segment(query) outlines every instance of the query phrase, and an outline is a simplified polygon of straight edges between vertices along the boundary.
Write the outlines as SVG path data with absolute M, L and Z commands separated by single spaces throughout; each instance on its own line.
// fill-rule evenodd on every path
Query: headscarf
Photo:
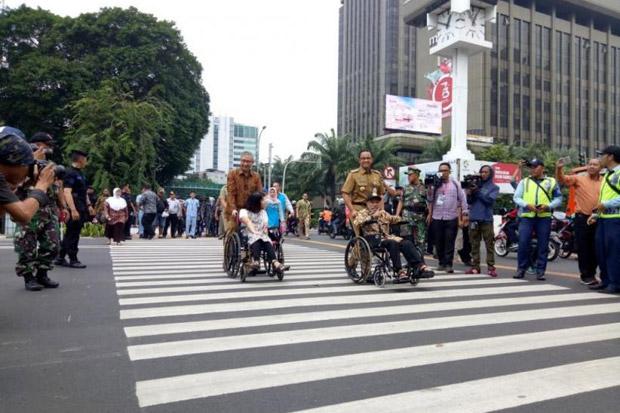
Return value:
M 120 188 L 114 188 L 113 192 L 113 196 L 109 197 L 106 201 L 112 210 L 119 211 L 125 208 L 127 208 L 127 204 L 125 200 L 121 196 L 121 192 Z
M 276 201 L 278 201 L 278 193 L 275 187 L 271 187 L 269 190 L 268 194 L 270 199 L 271 200 L 275 202 Z M 272 193 L 273 190 L 273 195 Z

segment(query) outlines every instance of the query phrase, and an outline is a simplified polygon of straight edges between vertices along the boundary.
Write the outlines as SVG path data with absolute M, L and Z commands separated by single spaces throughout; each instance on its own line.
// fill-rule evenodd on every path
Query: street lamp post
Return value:
M 290 163 L 298 162 L 299 163 L 308 163 L 319 164 L 322 162 L 318 161 L 298 160 L 291 160 L 287 162 L 286 162 L 284 166 L 282 184 L 282 191 L 284 194 L 285 190 L 286 180 L 286 176 L 287 168 Z
M 260 162 L 259 156 L 260 154 L 260 143 L 262 134 L 266 128 L 266 126 L 262 126 L 257 138 L 256 155 L 256 159 L 255 164 L 257 172 L 259 172 L 259 166 L 258 166 Z

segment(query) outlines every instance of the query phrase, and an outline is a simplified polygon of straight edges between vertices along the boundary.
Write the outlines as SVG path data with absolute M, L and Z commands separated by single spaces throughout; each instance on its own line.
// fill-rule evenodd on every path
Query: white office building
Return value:
M 258 159 L 258 128 L 256 127 L 235 123 L 233 117 L 222 117 L 210 116 L 210 127 L 208 132 L 202 140 L 199 148 L 194 155 L 190 168 L 190 172 L 196 173 L 212 171 L 222 171 L 226 172 L 231 169 L 239 166 L 241 153 L 247 151 L 251 152 L 255 155 L 255 159 Z

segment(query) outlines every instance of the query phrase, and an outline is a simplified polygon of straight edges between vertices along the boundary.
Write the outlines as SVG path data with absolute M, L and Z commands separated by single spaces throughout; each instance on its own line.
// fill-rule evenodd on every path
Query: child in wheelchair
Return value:
M 291 268 L 280 263 L 276 258 L 275 252 L 270 238 L 268 228 L 269 226 L 267 213 L 265 210 L 268 201 L 262 192 L 255 192 L 248 197 L 246 208 L 241 210 L 239 214 L 240 221 L 246 226 L 242 230 L 244 235 L 248 240 L 248 245 L 251 253 L 252 261 L 250 266 L 252 270 L 258 270 L 260 267 L 260 261 L 261 253 L 265 253 L 268 260 L 272 263 L 274 270 L 278 273 L 283 273 Z
M 353 223 L 359 228 L 361 233 L 373 249 L 380 247 L 385 248 L 389 253 L 393 268 L 398 277 L 393 281 L 396 283 L 409 281 L 409 275 L 406 269 L 402 267 L 400 252 L 404 255 L 409 267 L 412 271 L 411 276 L 418 278 L 432 278 L 434 273 L 424 262 L 423 257 L 411 241 L 394 235 L 390 233 L 390 226 L 401 222 L 401 217 L 387 213 L 383 208 L 383 204 L 382 197 L 374 193 L 368 197 L 367 201 L 366 208 L 357 213 Z

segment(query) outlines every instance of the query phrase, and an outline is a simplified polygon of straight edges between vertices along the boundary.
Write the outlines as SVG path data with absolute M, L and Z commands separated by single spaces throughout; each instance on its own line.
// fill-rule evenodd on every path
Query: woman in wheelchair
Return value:
M 260 259 L 262 251 L 267 255 L 267 259 L 271 262 L 276 273 L 283 273 L 291 268 L 282 264 L 277 260 L 273 246 L 269 236 L 268 227 L 268 216 L 265 210 L 268 202 L 266 196 L 260 192 L 255 192 L 248 197 L 246 208 L 241 210 L 239 216 L 241 223 L 244 224 L 243 232 L 247 239 L 252 258 L 251 269 L 258 270 L 260 266 Z
M 360 232 L 369 243 L 370 247 L 374 249 L 379 247 L 384 248 L 388 251 L 394 269 L 398 276 L 394 281 L 396 283 L 409 281 L 409 275 L 406 269 L 402 268 L 400 253 L 402 252 L 406 259 L 409 267 L 413 271 L 411 275 L 420 278 L 433 278 L 434 272 L 425 264 L 422 256 L 413 243 L 400 237 L 390 234 L 390 225 L 396 224 L 401 222 L 401 218 L 390 214 L 383 210 L 383 206 L 382 197 L 374 193 L 367 198 L 366 208 L 358 213 L 354 220 L 354 225 L 360 228 Z

